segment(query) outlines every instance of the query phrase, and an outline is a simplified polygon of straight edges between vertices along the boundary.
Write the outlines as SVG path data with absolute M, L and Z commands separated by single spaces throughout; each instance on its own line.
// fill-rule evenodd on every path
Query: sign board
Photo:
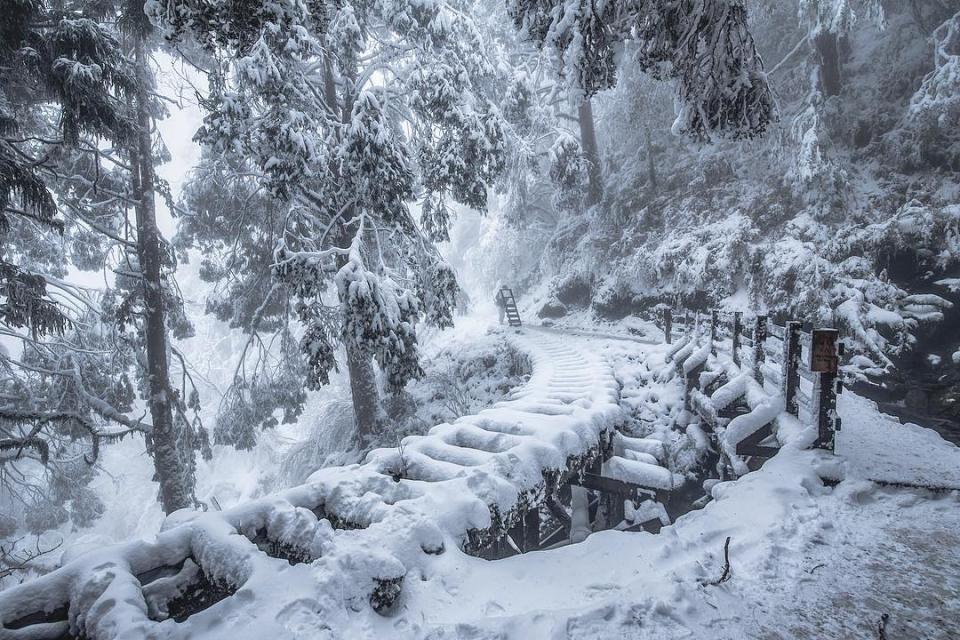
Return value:
M 836 348 L 838 333 L 837 329 L 816 329 L 812 331 L 809 370 L 815 373 L 837 373 L 839 360 Z

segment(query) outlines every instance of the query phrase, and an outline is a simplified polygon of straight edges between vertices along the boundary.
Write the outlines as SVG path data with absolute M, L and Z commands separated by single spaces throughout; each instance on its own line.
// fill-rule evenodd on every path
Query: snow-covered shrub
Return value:
M 0 539 L 5 539 L 9 538 L 15 534 L 19 526 L 17 519 L 10 515 L 6 514 L 0 514 Z
M 102 516 L 105 510 L 105 506 L 95 492 L 86 486 L 81 486 L 73 493 L 69 503 L 70 519 L 75 526 L 81 528 L 90 526 L 96 520 Z
M 278 480 L 281 487 L 288 487 L 302 483 L 311 474 L 319 469 L 336 464 L 344 464 L 358 461 L 361 455 L 355 448 L 354 434 L 355 429 L 353 408 L 349 400 L 334 400 L 325 403 L 310 426 L 310 433 L 307 438 L 294 444 L 283 453 L 279 467 L 280 473 Z M 392 446 L 392 442 L 385 445 Z
M 41 500 L 31 505 L 24 515 L 24 525 L 28 531 L 34 534 L 40 534 L 48 530 L 56 528 L 63 524 L 69 520 L 69 513 L 65 506 L 48 500 Z
M 579 140 L 568 134 L 560 134 L 550 150 L 550 160 L 549 177 L 555 189 L 553 204 L 557 210 L 570 212 L 579 210 L 584 198 L 586 191 L 588 167 Z
M 934 69 L 925 76 L 919 89 L 911 98 L 906 130 L 913 139 L 913 153 L 908 155 L 916 166 L 928 165 L 960 172 L 960 79 L 960 12 L 950 17 L 933 32 L 934 48 Z
M 646 281 L 663 283 L 676 294 L 685 298 L 697 297 L 697 292 L 702 292 L 715 300 L 733 294 L 742 286 L 744 273 L 748 270 L 751 263 L 751 246 L 758 236 L 758 231 L 747 217 L 738 212 L 732 212 L 715 222 L 703 223 L 692 228 L 682 228 L 669 231 L 653 253 L 639 257 L 638 270 Z
M 554 297 L 551 297 L 546 300 L 536 314 L 539 318 L 550 319 L 559 318 L 568 314 L 567 306 Z

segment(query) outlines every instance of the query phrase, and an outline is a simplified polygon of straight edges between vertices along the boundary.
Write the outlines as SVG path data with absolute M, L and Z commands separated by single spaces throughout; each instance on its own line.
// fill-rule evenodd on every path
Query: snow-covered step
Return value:
M 668 491 L 674 490 L 682 485 L 684 481 L 683 476 L 673 473 L 661 466 L 618 456 L 613 456 L 603 464 L 603 475 L 627 483 L 646 488 Z

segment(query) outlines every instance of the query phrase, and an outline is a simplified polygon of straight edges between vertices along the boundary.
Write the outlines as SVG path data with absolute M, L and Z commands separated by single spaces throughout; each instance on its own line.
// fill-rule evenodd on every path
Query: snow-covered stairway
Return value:
M 434 427 L 427 435 L 406 438 L 398 448 L 373 450 L 362 464 L 318 470 L 306 484 L 223 512 L 173 514 L 155 540 L 138 540 L 82 554 L 51 574 L 0 593 L 0 638 L 111 638 L 338 637 L 336 632 L 370 605 L 381 611 L 396 606 L 408 575 L 427 580 L 433 560 L 451 545 L 478 548 L 497 538 L 543 498 L 551 482 L 596 463 L 602 443 L 612 443 L 616 424 L 622 419 L 618 384 L 610 366 L 585 339 L 525 329 L 509 331 L 509 339 L 530 357 L 534 368 L 530 381 L 509 400 L 476 414 Z M 617 446 L 619 471 L 626 477 L 664 481 L 655 457 L 622 440 Z
M 517 327 L 523 326 L 522 324 L 515 298 L 511 289 L 507 288 L 502 288 L 504 308 L 510 326 Z

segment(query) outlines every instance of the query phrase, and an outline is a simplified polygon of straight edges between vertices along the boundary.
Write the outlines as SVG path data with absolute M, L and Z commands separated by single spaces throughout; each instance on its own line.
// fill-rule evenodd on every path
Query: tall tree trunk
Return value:
M 842 85 L 838 40 L 836 34 L 823 30 L 818 33 L 814 39 L 815 46 L 819 57 L 821 86 L 826 97 L 839 95 Z
M 136 140 L 131 144 L 131 182 L 136 204 L 137 248 L 143 286 L 145 335 L 149 392 L 149 407 L 152 419 L 152 447 L 156 475 L 160 485 L 162 507 L 166 513 L 194 506 L 192 469 L 185 464 L 186 456 L 193 456 L 193 450 L 183 452 L 179 450 L 177 432 L 174 424 L 167 355 L 167 334 L 161 275 L 161 249 L 160 236 L 156 221 L 155 196 L 155 178 L 152 154 L 151 129 L 147 89 L 150 78 L 143 37 L 138 34 L 135 38 L 135 51 L 138 79 L 134 102 L 138 127 Z
M 590 99 L 585 99 L 578 107 L 578 117 L 581 139 L 581 147 L 588 165 L 588 190 L 585 204 L 589 207 L 600 202 L 603 195 L 603 190 L 601 168 L 593 114 Z
M 345 340 L 345 347 L 357 438 L 362 443 L 369 442 L 373 436 L 381 430 L 384 422 L 376 376 L 372 358 L 360 345 L 355 345 L 351 340 Z M 337 104 L 336 85 L 331 62 L 328 58 L 324 63 L 324 87 L 326 104 L 332 113 L 336 113 Z M 343 223 L 339 223 L 335 242 L 341 247 L 350 245 L 350 230 Z M 353 102 L 351 94 L 346 94 L 340 120 L 345 124 L 349 124 L 352 113 Z M 337 259 L 338 269 L 345 265 L 346 259 L 342 256 Z M 348 211 L 342 216 L 342 220 L 349 220 L 353 217 L 352 212 Z
M 645 141 L 648 169 L 648 182 L 652 191 L 656 190 L 657 186 L 657 180 L 653 155 L 653 149 L 651 133 L 649 123 L 645 127 Z
M 370 442 L 372 437 L 381 431 L 384 421 L 372 358 L 356 347 L 348 344 L 346 348 L 348 369 L 354 414 L 358 440 L 362 443 Z

